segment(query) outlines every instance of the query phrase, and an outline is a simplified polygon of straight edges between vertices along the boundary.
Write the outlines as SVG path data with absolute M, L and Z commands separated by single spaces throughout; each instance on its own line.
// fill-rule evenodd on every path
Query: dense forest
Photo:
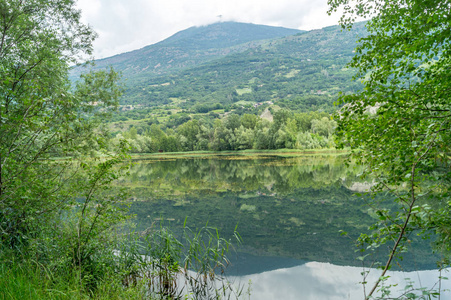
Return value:
M 148 126 L 133 126 L 129 130 L 119 133 L 110 142 L 117 145 L 123 138 L 129 142 L 132 153 L 194 151 L 200 150 L 221 151 L 227 150 L 264 149 L 310 149 L 333 148 L 335 144 L 333 134 L 337 123 L 330 118 L 329 114 L 323 112 L 295 113 L 285 109 L 280 109 L 273 114 L 268 110 L 271 121 L 259 117 L 253 114 L 246 114 L 240 115 L 232 113 L 221 119 L 216 119 L 212 125 L 208 119 L 191 119 L 187 117 L 188 121 L 181 124 L 174 130 L 170 129 L 163 131 L 159 125 L 155 124 Z

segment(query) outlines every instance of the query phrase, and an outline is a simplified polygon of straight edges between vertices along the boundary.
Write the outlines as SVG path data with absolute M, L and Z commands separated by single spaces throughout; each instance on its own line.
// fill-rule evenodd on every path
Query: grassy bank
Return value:
M 202 295 L 206 295 L 210 300 L 216 294 L 240 291 L 228 286 L 225 278 L 218 274 L 223 274 L 227 263 L 226 255 L 232 243 L 220 237 L 216 229 L 208 227 L 192 230 L 186 226 L 176 236 L 169 228 L 156 226 L 139 232 L 120 233 L 116 242 L 99 237 L 102 247 L 95 250 L 91 242 L 88 253 L 73 253 L 81 256 L 77 262 L 71 257 L 64 257 L 64 253 L 71 252 L 69 237 L 61 237 L 57 242 L 47 236 L 33 240 L 32 245 L 22 245 L 22 251 L 0 248 L 0 300 L 46 299 L 182 299 L 203 299 Z M 52 244 L 46 245 L 44 239 L 48 240 Z M 60 253 L 52 256 L 50 252 Z
M 0 264 L 0 300 L 14 299 L 21 300 L 25 299 L 29 300 L 74 299 L 143 299 L 145 295 L 143 287 L 138 284 L 134 286 L 125 289 L 119 277 L 112 274 L 105 277 L 104 279 L 95 290 L 87 290 L 84 284 L 80 279 L 80 273 L 75 269 L 64 270 L 64 272 L 54 272 L 32 261 L 25 261 L 10 263 L 3 261 Z

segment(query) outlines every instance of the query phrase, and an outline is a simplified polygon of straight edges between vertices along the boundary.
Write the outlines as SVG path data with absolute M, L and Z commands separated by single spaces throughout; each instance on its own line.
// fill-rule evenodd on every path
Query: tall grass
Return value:
M 28 260 L 26 261 L 8 263 L 3 260 L 0 264 L 0 300 L 8 300 L 13 299 L 22 300 L 27 299 L 31 300 L 74 299 L 146 299 L 145 287 L 138 285 L 125 289 L 117 276 L 113 274 L 109 274 L 100 282 L 95 290 L 87 290 L 82 282 L 79 281 L 80 270 L 73 269 L 69 269 L 64 273 L 56 272 L 52 272 L 41 265 L 38 265 L 34 262 Z
M 68 249 L 42 249 L 35 251 L 32 247 L 22 248 L 21 252 L 5 249 L 0 254 L 0 300 L 13 299 L 157 299 L 215 299 L 238 298 L 242 293 L 241 289 L 231 285 L 223 275 L 228 264 L 227 253 L 230 249 L 231 242 L 220 237 L 218 230 L 206 226 L 198 230 L 192 230 L 185 226 L 177 236 L 167 228 L 161 226 L 157 228 L 150 228 L 143 232 L 120 233 L 118 238 L 108 240 L 114 243 L 92 254 L 84 264 L 80 265 L 62 257 L 52 256 L 50 261 L 42 252 L 48 252 L 64 254 Z M 71 243 L 46 243 L 44 247 L 63 247 Z M 239 242 L 239 237 L 237 233 L 236 237 Z
M 238 298 L 242 293 L 242 289 L 230 284 L 224 275 L 229 262 L 226 255 L 232 245 L 230 241 L 221 238 L 217 230 L 206 226 L 194 231 L 185 226 L 177 236 L 167 228 L 161 226 L 157 228 L 151 228 L 137 235 L 132 235 L 133 241 L 128 241 L 118 255 L 119 259 L 127 263 L 127 273 L 124 278 L 127 286 L 134 285 L 138 282 L 146 284 L 149 295 L 158 299 L 215 299 Z M 240 242 L 240 236 L 235 232 L 235 241 Z

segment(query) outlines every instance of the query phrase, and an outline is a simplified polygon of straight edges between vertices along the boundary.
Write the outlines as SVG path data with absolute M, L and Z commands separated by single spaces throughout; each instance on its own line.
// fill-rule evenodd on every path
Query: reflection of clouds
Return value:
M 374 182 L 369 183 L 367 182 L 353 182 L 352 185 L 351 185 L 347 188 L 352 191 L 361 193 L 364 192 L 369 192 L 371 189 L 375 184 Z
M 360 283 L 363 279 L 361 273 L 363 268 L 333 265 L 328 263 L 311 262 L 294 268 L 281 269 L 247 276 L 239 277 L 242 284 L 246 284 L 250 279 L 252 283 L 251 299 L 260 299 L 264 300 L 268 299 L 300 299 L 315 300 L 326 299 L 330 300 L 347 299 L 363 299 L 363 289 Z M 394 295 L 405 287 L 406 277 L 416 281 L 416 286 L 431 287 L 435 284 L 440 273 L 434 269 L 429 271 L 405 272 L 391 272 L 389 275 L 391 276 L 390 283 L 400 285 L 392 290 Z M 367 290 L 369 290 L 376 279 L 380 274 L 380 270 L 373 270 L 369 275 Z M 445 280 L 442 284 L 442 289 L 451 289 L 451 283 Z M 442 292 L 442 299 L 451 299 L 451 292 Z
M 361 294 L 361 286 L 358 284 L 361 279 L 359 275 L 356 279 L 355 274 L 360 274 L 361 269 L 353 267 L 346 267 L 338 266 L 327 263 L 310 262 L 306 264 L 311 274 L 315 281 L 321 285 L 317 287 L 317 290 L 322 290 L 326 288 L 328 291 L 327 299 L 349 299 L 351 292 L 357 295 Z

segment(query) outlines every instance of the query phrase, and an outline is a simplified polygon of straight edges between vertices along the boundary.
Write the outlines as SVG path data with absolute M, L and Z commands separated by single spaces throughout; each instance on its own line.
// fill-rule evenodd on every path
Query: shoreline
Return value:
M 279 157 L 295 157 L 310 156 L 325 155 L 329 156 L 336 155 L 346 155 L 350 153 L 348 149 L 311 149 L 307 150 L 287 149 L 279 149 L 277 150 L 258 150 L 214 151 L 199 151 L 177 152 L 148 153 L 139 153 L 131 154 L 132 160 L 137 160 L 149 158 L 178 158 L 209 157 L 232 156 L 240 156 L 244 157 L 249 156 L 266 157 L 264 156 Z

